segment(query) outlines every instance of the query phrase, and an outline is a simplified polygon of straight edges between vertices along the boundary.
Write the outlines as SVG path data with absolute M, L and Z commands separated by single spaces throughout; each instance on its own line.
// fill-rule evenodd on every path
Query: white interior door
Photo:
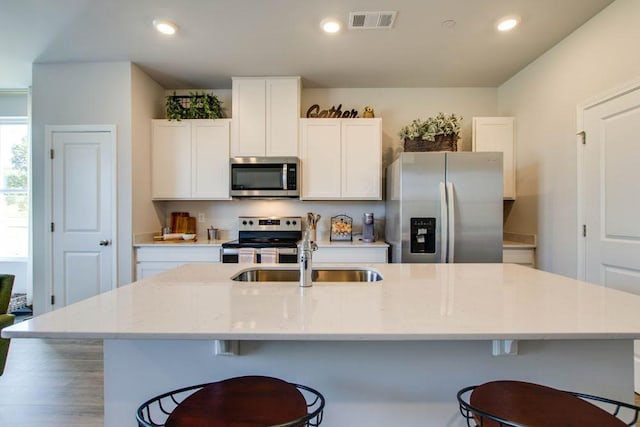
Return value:
M 606 286 L 640 294 L 640 146 L 638 139 L 640 132 L 640 87 L 611 97 L 584 110 L 583 121 L 586 141 L 583 152 L 583 214 L 586 231 L 584 247 L 584 276 L 586 280 Z M 640 390 L 640 347 L 636 341 L 636 391 Z
M 51 135 L 51 147 L 53 151 L 51 172 L 52 194 L 51 198 L 52 216 L 52 252 L 53 308 L 59 308 L 114 288 L 115 278 L 113 237 L 115 233 L 114 151 L 114 139 L 111 132 L 53 131 Z

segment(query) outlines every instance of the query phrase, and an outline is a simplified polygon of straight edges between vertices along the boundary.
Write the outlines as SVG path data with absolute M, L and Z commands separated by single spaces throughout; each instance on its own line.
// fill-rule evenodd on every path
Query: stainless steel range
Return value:
M 241 248 L 251 248 L 255 250 L 257 263 L 261 261 L 260 251 L 264 248 L 278 248 L 278 263 L 298 263 L 298 249 L 297 245 L 302 236 L 302 222 L 301 217 L 239 217 L 239 227 L 238 240 L 222 243 L 222 263 L 238 263 Z

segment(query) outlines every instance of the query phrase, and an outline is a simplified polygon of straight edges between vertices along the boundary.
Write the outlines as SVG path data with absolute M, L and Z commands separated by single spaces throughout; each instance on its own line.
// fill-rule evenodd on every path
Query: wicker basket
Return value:
M 404 152 L 417 152 L 440 151 L 457 151 L 457 147 L 458 135 L 435 135 L 435 141 L 428 141 L 420 139 L 405 139 L 404 144 Z

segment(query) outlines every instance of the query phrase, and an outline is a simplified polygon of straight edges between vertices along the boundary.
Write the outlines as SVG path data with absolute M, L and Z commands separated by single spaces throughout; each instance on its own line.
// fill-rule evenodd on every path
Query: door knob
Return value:
M 110 241 L 108 240 L 101 240 L 99 243 L 100 246 L 106 246 L 110 245 Z

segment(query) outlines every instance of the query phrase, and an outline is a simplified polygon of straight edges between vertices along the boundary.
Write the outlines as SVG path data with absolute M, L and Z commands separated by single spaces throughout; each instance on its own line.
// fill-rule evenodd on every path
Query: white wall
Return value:
M 118 211 L 119 225 L 117 238 L 120 247 L 125 249 L 118 254 L 118 284 L 130 283 L 132 276 L 132 260 L 130 255 L 132 243 L 131 220 L 131 63 L 127 62 L 99 63 L 33 64 L 33 102 L 32 152 L 33 206 L 33 269 L 34 313 L 39 314 L 49 309 L 50 285 L 44 269 L 45 245 L 48 235 L 44 202 L 46 148 L 45 143 L 45 125 L 115 124 L 117 128 Z
M 158 214 L 156 207 L 151 200 L 151 119 L 159 118 L 164 116 L 164 89 L 147 75 L 136 64 L 131 64 L 132 75 L 131 89 L 132 105 L 131 111 L 132 149 L 132 228 L 133 234 L 145 233 L 159 230 L 162 226 L 161 221 L 162 215 Z
M 198 213 L 204 213 L 206 218 L 205 223 L 196 223 L 198 239 L 207 239 L 206 229 L 210 226 L 220 229 L 220 240 L 232 240 L 237 238 L 239 216 L 300 216 L 306 218 L 306 212 L 319 213 L 322 217 L 318 227 L 318 238 L 329 240 L 330 217 L 343 214 L 353 217 L 354 234 L 361 233 L 362 225 L 362 217 L 365 212 L 374 212 L 376 233 L 382 238 L 384 230 L 384 201 L 311 202 L 307 201 L 281 199 L 277 200 L 239 200 L 211 202 L 202 201 L 182 202 L 156 202 L 164 212 L 166 225 L 168 224 L 171 212 L 178 211 L 189 212 L 191 216 L 197 217 Z
M 541 269 L 573 277 L 577 275 L 577 241 L 578 237 L 577 206 L 576 107 L 593 97 L 640 77 L 640 56 L 637 51 L 640 44 L 640 0 L 617 0 L 557 45 L 497 89 L 499 114 L 516 116 L 517 138 L 517 196 L 505 225 L 505 231 L 538 234 L 537 264 Z

